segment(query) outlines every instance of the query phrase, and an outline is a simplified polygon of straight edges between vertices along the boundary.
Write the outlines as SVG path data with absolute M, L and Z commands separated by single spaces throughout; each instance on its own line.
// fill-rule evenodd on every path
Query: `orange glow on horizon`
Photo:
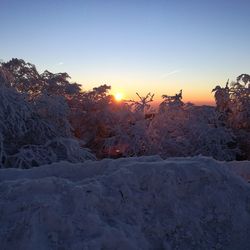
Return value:
M 211 92 L 214 86 L 207 83 L 198 85 L 198 82 L 191 83 L 187 85 L 179 83 L 167 83 L 163 85 L 162 83 L 157 83 L 153 84 L 149 83 L 144 79 L 136 82 L 137 83 L 130 83 L 133 82 L 131 79 L 126 80 L 116 79 L 110 80 L 109 84 L 111 87 L 111 95 L 113 95 L 114 99 L 117 103 L 122 101 L 129 100 L 133 100 L 138 101 L 138 97 L 136 94 L 137 91 L 141 96 L 146 96 L 150 92 L 155 95 L 152 103 L 149 103 L 153 106 L 158 106 L 163 100 L 161 96 L 164 94 L 170 95 L 174 95 L 182 89 L 183 97 L 182 101 L 185 103 L 190 102 L 196 105 L 208 105 L 215 106 L 214 93 Z M 94 86 L 98 86 L 98 84 L 93 85 L 91 84 L 84 85 L 84 90 L 92 89 Z M 116 81 L 123 82 L 118 85 L 117 86 Z M 90 78 L 85 81 L 90 81 Z M 96 82 L 101 81 L 97 79 Z M 144 84 L 142 83 L 147 82 Z

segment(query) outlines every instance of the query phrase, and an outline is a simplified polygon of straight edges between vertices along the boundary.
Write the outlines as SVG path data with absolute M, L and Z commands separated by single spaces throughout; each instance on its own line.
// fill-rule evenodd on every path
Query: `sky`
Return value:
M 213 100 L 212 88 L 218 84 L 223 85 L 228 79 L 233 80 L 242 73 L 250 73 L 250 0 L 116 0 L 36 0 L 0 0 L 0 60 L 7 61 L 13 58 L 21 58 L 36 65 L 37 69 L 41 72 L 46 69 L 53 72 L 66 72 L 72 77 L 71 81 L 81 83 L 85 91 L 105 83 L 112 86 L 112 92 L 122 92 L 125 99 L 136 99 L 136 92 L 143 96 L 150 92 L 155 94 L 155 100 L 160 102 L 162 94 L 173 95 L 182 89 L 184 101 L 190 101 L 197 104 L 211 104 Z

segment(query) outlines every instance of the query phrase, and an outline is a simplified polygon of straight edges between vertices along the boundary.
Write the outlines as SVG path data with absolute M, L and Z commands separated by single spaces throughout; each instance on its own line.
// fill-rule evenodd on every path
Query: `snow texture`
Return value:
M 250 241 L 250 185 L 240 177 L 234 174 L 230 169 L 236 172 L 238 162 L 219 162 L 206 157 L 172 158 L 163 161 L 158 155 L 149 157 L 125 158 L 114 160 L 106 159 L 99 161 L 86 161 L 82 163 L 75 163 L 61 162 L 30 169 L 0 169 L 0 241 L 2 250 L 61 249 L 85 249 L 173 249 L 249 249 Z M 241 163 L 241 169 L 250 167 L 250 162 Z

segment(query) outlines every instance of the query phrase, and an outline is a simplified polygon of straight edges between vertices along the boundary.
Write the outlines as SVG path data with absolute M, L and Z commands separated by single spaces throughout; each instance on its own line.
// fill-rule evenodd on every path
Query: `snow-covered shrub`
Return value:
M 124 121 L 115 125 L 112 130 L 112 136 L 105 138 L 103 149 L 104 154 L 108 157 L 116 157 L 120 156 L 125 157 L 145 155 L 149 154 L 148 153 L 148 146 L 151 144 L 148 140 L 147 131 L 148 125 L 148 121 L 144 120 L 135 120 L 132 122 Z
M 156 115 L 149 127 L 149 136 L 152 142 L 152 153 L 160 153 L 163 157 L 178 156 L 190 156 L 202 154 L 208 156 L 212 156 L 216 159 L 223 160 L 231 160 L 235 159 L 238 152 L 234 136 L 231 130 L 225 127 L 221 124 L 213 107 L 207 107 L 205 106 L 199 107 L 187 105 L 182 107 L 174 108 L 170 107 L 163 112 Z
M 1 65 L 1 62 L 0 65 L 0 86 L 10 87 L 10 83 L 13 79 L 13 75 L 6 69 Z
M 1 139 L 0 146 L 0 167 L 4 166 L 7 160 L 8 155 L 16 152 L 17 149 L 22 140 L 27 134 L 28 130 L 29 132 L 28 122 L 31 118 L 31 114 L 32 112 L 30 107 L 25 100 L 23 96 L 18 93 L 13 89 L 0 85 L 0 141 Z
M 48 141 L 45 145 L 47 149 L 48 148 L 54 152 L 57 158 L 56 162 L 57 161 L 65 160 L 76 163 L 77 162 L 81 162 L 85 160 L 92 160 L 96 159 L 94 155 L 92 154 L 88 148 L 84 148 L 80 141 L 73 138 L 57 137 L 52 140 Z
M 224 114 L 227 125 L 233 128 L 244 129 L 250 130 L 250 76 L 246 74 L 241 74 L 243 75 L 238 76 L 236 81 L 231 83 L 230 89 L 227 83 L 225 88 L 218 86 L 214 89 L 215 93 L 215 97 L 218 111 Z
M 73 96 L 75 97 L 68 101 L 71 108 L 70 120 L 71 124 L 74 129 L 75 135 L 85 141 L 87 146 L 96 153 L 99 158 L 141 155 L 146 153 L 147 140 L 146 129 L 148 122 L 144 119 L 144 114 L 139 107 L 143 106 L 143 110 L 150 106 L 146 100 L 144 104 L 138 103 L 130 105 L 126 102 L 122 102 L 118 103 L 114 100 L 113 96 L 109 94 L 110 86 L 102 85 L 95 88 L 91 91 L 86 92 Z M 138 107 L 134 109 L 134 113 L 132 110 L 134 106 Z M 146 99 L 148 100 L 148 95 Z
M 48 124 L 56 129 L 58 135 L 66 137 L 70 137 L 72 135 L 71 132 L 71 127 L 68 118 L 70 111 L 69 107 L 64 97 L 63 96 L 42 94 L 44 95 L 39 96 L 34 103 L 34 109 L 37 114 Z
M 61 160 L 69 160 L 74 162 L 82 160 L 81 156 L 89 158 L 88 151 L 81 152 L 83 145 L 91 149 L 99 158 L 108 157 L 132 156 L 160 154 L 164 157 L 175 156 L 187 156 L 200 154 L 209 155 L 221 160 L 233 160 L 239 152 L 236 141 L 241 138 L 240 150 L 246 145 L 244 155 L 248 154 L 249 143 L 245 143 L 249 128 L 249 75 L 244 74 L 238 77 L 236 82 L 224 88 L 218 86 L 214 89 L 217 106 L 216 110 L 212 107 L 197 107 L 191 104 L 183 104 L 182 99 L 182 90 L 173 96 L 163 95 L 163 101 L 160 105 L 158 113 L 146 114 L 155 95 L 149 93 L 143 98 L 137 93 L 139 101 L 131 100 L 117 103 L 109 92 L 111 87 L 106 85 L 102 85 L 86 92 L 81 92 L 79 84 L 69 82 L 69 75 L 65 73 L 59 73 L 55 74 L 48 71 L 39 74 L 34 65 L 19 59 L 13 59 L 9 62 L 0 64 L 0 83 L 2 94 L 0 102 L 1 107 L 0 122 L 0 154 L 2 166 L 11 166 L 15 164 L 19 166 L 34 166 Z M 75 141 L 75 137 L 81 140 L 79 142 Z M 236 129 L 240 129 L 239 133 Z
M 94 87 L 92 91 L 84 92 L 74 96 L 73 98 L 69 100 L 69 105 L 71 109 L 70 118 L 70 122 L 73 128 L 75 135 L 82 140 L 86 142 L 86 145 L 96 152 L 97 154 L 101 154 L 102 143 L 104 138 L 109 137 L 111 132 L 112 127 L 117 123 L 116 117 L 116 113 L 114 110 L 115 104 L 111 95 L 107 94 L 110 89 L 110 86 L 104 85 L 100 86 L 95 88 Z
M 22 93 L 9 82 L 8 73 L 13 77 L 5 68 L 0 67 L 0 153 L 0 167 L 18 167 L 27 168 L 57 161 L 66 160 L 73 162 L 81 161 L 85 159 L 95 158 L 89 151 L 83 148 L 77 140 L 72 137 L 69 123 L 67 119 L 68 111 L 68 106 L 64 98 L 59 96 L 50 96 L 40 92 L 34 99 L 27 98 L 27 95 Z
M 68 118 L 70 112 L 68 105 L 67 100 L 79 93 L 80 89 L 79 84 L 73 83 L 69 83 L 68 79 L 70 78 L 67 73 L 60 73 L 54 74 L 46 70 L 41 74 L 37 72 L 35 65 L 28 63 L 20 59 L 13 59 L 6 63 L 2 63 L 0 66 L 2 78 L 5 79 L 5 83 L 8 82 L 8 85 L 20 92 L 25 94 L 27 99 L 34 110 L 43 120 L 49 126 L 56 128 L 58 135 L 69 137 L 71 136 L 71 129 Z
M 237 77 L 236 81 L 232 82 L 230 87 L 228 87 L 228 81 L 225 88 L 218 86 L 214 89 L 218 113 L 220 114 L 221 120 L 223 120 L 226 126 L 233 130 L 241 150 L 241 154 L 239 155 L 239 159 L 250 159 L 250 75 L 246 74 L 243 74 Z
M 230 109 L 231 113 L 230 113 L 228 118 L 229 122 L 232 127 L 237 128 L 245 129 L 249 131 L 250 131 L 250 76 L 245 74 L 243 74 L 238 77 L 236 82 L 232 82 L 231 84 L 230 93 L 230 100 L 231 98 Z
M 17 153 L 8 157 L 8 165 L 5 167 L 25 168 L 29 168 L 47 164 L 64 160 L 75 163 L 90 159 L 94 161 L 95 157 L 87 148 L 82 148 L 78 141 L 74 139 L 57 137 L 57 138 L 48 141 L 42 145 L 25 145 L 19 149 Z
M 160 108 L 161 112 L 155 114 L 151 119 L 147 119 L 143 116 L 138 116 L 138 110 L 132 112 L 129 105 L 127 114 L 123 118 L 124 110 L 120 109 L 110 113 L 109 121 L 106 124 L 108 133 L 100 134 L 96 134 L 94 147 L 98 147 L 99 157 L 121 157 L 158 154 L 164 157 L 179 156 L 191 156 L 200 154 L 210 156 L 220 160 L 234 160 L 239 152 L 232 129 L 227 128 L 221 120 L 219 113 L 215 111 L 214 107 L 204 106 L 200 107 L 189 104 L 185 105 L 181 100 L 182 92 L 173 96 L 164 96 L 164 104 Z M 113 107 L 110 102 L 107 107 Z
M 0 167 L 18 167 L 27 168 L 57 161 L 66 160 L 73 162 L 81 161 L 84 159 L 95 158 L 87 150 L 82 148 L 77 140 L 66 136 L 67 134 L 63 126 L 66 124 L 62 123 L 62 128 L 60 129 L 60 124 L 51 123 L 52 119 L 47 120 L 42 117 L 31 104 L 26 101 L 24 96 L 13 89 L 2 86 L 0 89 Z M 45 106 L 47 110 L 49 108 Z M 56 122 L 56 117 L 54 119 Z

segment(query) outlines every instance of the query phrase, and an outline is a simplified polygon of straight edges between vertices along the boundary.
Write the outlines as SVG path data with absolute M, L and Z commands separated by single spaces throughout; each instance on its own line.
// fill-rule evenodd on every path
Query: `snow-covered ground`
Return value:
M 234 174 L 231 170 L 247 178 L 242 172 L 250 169 L 250 162 L 234 162 L 228 163 L 218 162 L 210 158 L 203 157 L 162 159 L 158 156 L 96 161 L 89 161 L 79 164 L 74 164 L 62 162 L 27 170 L 13 169 L 4 169 L 0 171 L 0 249 L 21 250 L 58 249 L 62 250 L 99 249 L 190 249 L 249 249 L 250 243 L 250 185 L 240 177 Z M 239 164 L 241 170 L 236 170 Z

